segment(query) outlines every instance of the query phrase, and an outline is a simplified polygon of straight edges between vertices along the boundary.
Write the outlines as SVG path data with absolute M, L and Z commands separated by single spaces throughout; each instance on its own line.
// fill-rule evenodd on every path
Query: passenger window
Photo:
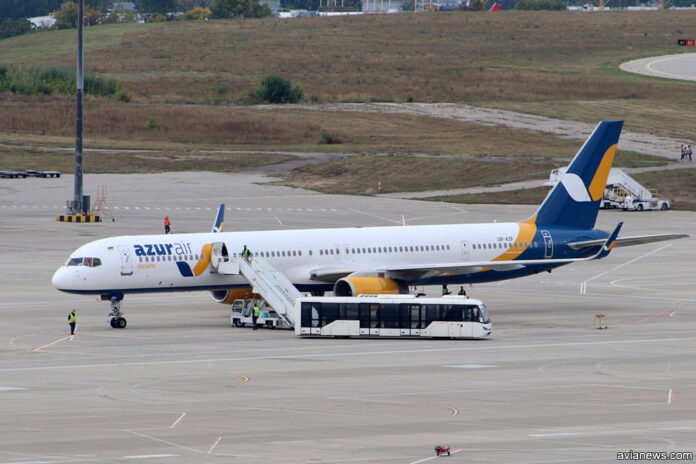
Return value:
M 323 255 L 324 254 L 322 249 L 320 249 L 320 255 Z
M 313 253 L 312 250 L 309 250 L 309 256 L 312 256 Z
M 301 250 L 298 250 L 298 256 L 302 256 L 302 254 Z

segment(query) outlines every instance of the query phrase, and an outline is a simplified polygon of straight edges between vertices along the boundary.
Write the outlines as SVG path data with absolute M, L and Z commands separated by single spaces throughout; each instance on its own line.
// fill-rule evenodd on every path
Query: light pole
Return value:
M 83 35 L 84 23 L 84 0 L 79 0 L 78 5 L 78 24 L 77 81 L 76 97 L 77 103 L 76 130 L 75 164 L 74 183 L 74 196 L 71 208 L 71 214 L 78 214 L 83 212 L 83 112 L 84 100 L 83 96 L 84 88 L 84 39 Z

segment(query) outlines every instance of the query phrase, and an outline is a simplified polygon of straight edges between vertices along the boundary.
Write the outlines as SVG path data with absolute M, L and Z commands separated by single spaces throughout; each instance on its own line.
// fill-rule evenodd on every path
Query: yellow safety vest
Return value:
M 255 305 L 253 309 L 253 313 L 255 317 L 258 317 L 260 313 L 260 309 L 259 307 Z
M 71 313 L 69 316 L 69 323 L 76 323 L 76 314 Z

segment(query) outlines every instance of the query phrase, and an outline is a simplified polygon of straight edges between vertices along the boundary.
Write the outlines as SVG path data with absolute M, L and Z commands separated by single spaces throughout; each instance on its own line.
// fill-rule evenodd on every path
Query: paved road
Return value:
M 682 53 L 680 54 L 652 57 L 626 62 L 620 65 L 620 69 L 628 72 L 670 79 L 696 81 L 696 53 Z

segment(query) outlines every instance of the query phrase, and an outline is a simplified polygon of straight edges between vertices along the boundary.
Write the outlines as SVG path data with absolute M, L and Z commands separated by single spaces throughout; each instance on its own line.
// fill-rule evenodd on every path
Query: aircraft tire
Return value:
M 245 326 L 245 323 L 238 319 L 235 319 L 233 322 L 235 327 L 241 328 Z
M 126 327 L 127 323 L 126 319 L 121 317 L 118 317 L 116 321 L 116 327 L 122 329 Z
M 113 328 L 117 328 L 116 322 L 116 318 L 114 317 L 112 318 L 111 318 L 110 322 L 110 326 Z

